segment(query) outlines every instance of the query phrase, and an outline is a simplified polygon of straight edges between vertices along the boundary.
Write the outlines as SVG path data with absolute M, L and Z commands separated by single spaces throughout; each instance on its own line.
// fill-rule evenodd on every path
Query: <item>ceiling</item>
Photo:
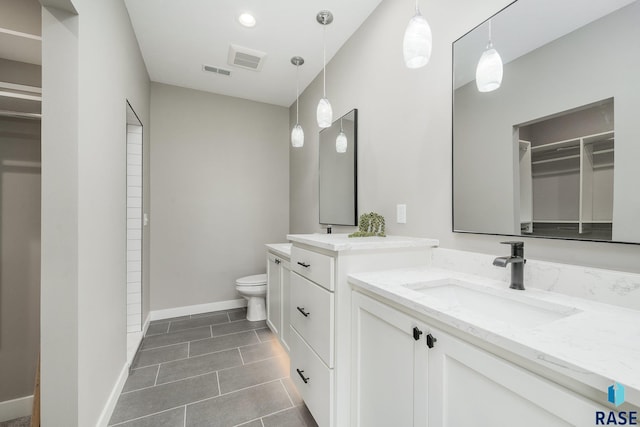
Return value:
M 334 22 L 326 27 L 327 61 L 333 56 L 378 5 L 382 0 L 270 0 L 124 0 L 152 82 L 153 81 L 288 107 L 296 100 L 296 67 L 289 62 L 293 56 L 302 56 L 306 62 L 299 68 L 301 92 L 321 71 L 323 64 L 322 54 L 323 26 L 317 23 L 316 16 L 320 10 L 329 9 L 334 15 Z M 231 44 L 267 53 L 261 71 L 249 70 L 229 65 L 227 59 Z M 246 28 L 240 25 L 237 18 L 242 12 L 251 12 L 258 21 L 254 28 Z M 231 70 L 231 77 L 203 71 L 204 64 Z

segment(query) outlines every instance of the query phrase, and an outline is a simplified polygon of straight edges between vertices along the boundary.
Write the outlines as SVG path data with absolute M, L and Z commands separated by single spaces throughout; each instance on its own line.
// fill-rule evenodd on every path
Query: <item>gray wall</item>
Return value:
M 509 1 L 501 0 L 444 2 L 432 0 L 421 2 L 421 9 L 431 24 L 434 37 L 432 61 L 424 68 L 415 71 L 405 68 L 402 59 L 402 39 L 406 24 L 413 14 L 413 3 L 384 0 L 377 9 L 332 59 L 327 68 L 327 93 L 337 117 L 356 106 L 359 110 L 359 180 L 359 212 L 377 211 L 385 216 L 388 234 L 422 236 L 440 239 L 441 247 L 504 255 L 508 249 L 499 243 L 505 237 L 452 233 L 451 208 L 452 193 L 451 178 L 451 43 L 476 25 L 507 5 Z M 301 95 L 300 122 L 305 130 L 305 146 L 301 149 L 290 149 L 290 192 L 291 208 L 290 231 L 294 233 L 321 232 L 317 219 L 318 205 L 317 188 L 318 140 L 315 109 L 322 92 L 320 75 Z M 640 246 L 524 238 L 527 256 L 537 259 L 640 272 Z M 395 224 L 396 203 L 407 203 L 407 225 Z M 290 129 L 295 122 L 295 105 L 290 110 Z
M 126 364 L 126 98 L 130 101 L 145 126 L 149 123 L 149 80 L 123 0 L 73 0 L 78 16 L 52 8 L 43 9 L 43 90 L 42 153 L 42 331 L 42 406 L 43 426 L 95 426 Z M 145 143 L 148 147 L 148 132 Z
M 155 310 L 239 299 L 234 283 L 237 277 L 265 272 L 265 243 L 284 242 L 288 229 L 289 214 L 288 201 L 288 112 L 286 108 L 161 84 L 153 83 L 151 88 L 151 214 L 152 241 L 151 246 L 151 309 Z
M 40 332 L 40 202 L 40 120 L 0 118 L 0 335 L 0 402 L 32 395 L 39 350 Z
M 499 90 L 488 94 L 479 93 L 473 81 L 456 90 L 455 115 L 457 119 L 454 134 L 456 141 L 455 157 L 457 166 L 455 179 L 456 229 L 493 232 L 511 232 L 514 223 L 507 220 L 513 216 L 513 147 L 513 126 L 613 97 L 615 106 L 615 181 L 613 240 L 640 242 L 640 230 L 636 225 L 640 212 L 640 197 L 633 187 L 640 179 L 637 164 L 640 159 L 640 148 L 637 142 L 640 129 L 637 112 L 640 108 L 640 91 L 630 89 L 637 85 L 637 75 L 640 68 L 640 53 L 636 43 L 640 36 L 640 27 L 636 24 L 640 13 L 639 1 L 509 63 L 505 67 L 503 84 Z M 485 204 L 478 203 L 477 192 L 482 192 Z M 592 49 L 598 50 L 597 61 L 590 53 Z

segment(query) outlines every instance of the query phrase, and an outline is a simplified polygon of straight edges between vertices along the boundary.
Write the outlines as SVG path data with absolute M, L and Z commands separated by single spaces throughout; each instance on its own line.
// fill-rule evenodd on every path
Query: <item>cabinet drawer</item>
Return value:
M 332 395 L 334 376 L 334 370 L 326 367 L 320 359 L 295 330 L 292 326 L 291 329 L 291 340 L 290 344 L 291 348 L 290 375 L 292 380 L 314 418 L 320 427 L 329 427 L 333 418 Z
M 321 286 L 332 291 L 334 290 L 334 271 L 335 259 L 327 255 L 293 246 L 291 253 L 291 264 L 292 270 L 305 277 L 315 282 Z
M 308 280 L 296 273 L 291 273 L 290 294 L 290 323 L 329 367 L 333 368 L 334 316 L 334 294 Z

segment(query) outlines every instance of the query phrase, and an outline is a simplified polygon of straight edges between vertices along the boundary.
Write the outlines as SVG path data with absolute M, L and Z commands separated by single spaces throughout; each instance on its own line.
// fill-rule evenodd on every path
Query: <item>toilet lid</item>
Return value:
M 249 286 L 254 285 L 263 285 L 267 283 L 267 275 L 265 274 L 256 274 L 258 275 L 253 275 L 240 278 L 235 281 L 239 285 Z

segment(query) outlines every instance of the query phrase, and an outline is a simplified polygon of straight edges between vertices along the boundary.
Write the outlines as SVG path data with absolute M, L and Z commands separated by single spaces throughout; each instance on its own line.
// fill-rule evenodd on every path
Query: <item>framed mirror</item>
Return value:
M 332 127 L 321 129 L 319 138 L 319 224 L 353 226 L 357 224 L 357 109 L 354 109 L 332 123 Z
M 453 230 L 457 232 L 640 243 L 640 192 L 635 188 L 640 182 L 640 91 L 637 79 L 640 73 L 640 0 L 581 1 L 563 0 L 517 0 L 453 43 Z M 484 87 L 478 65 L 481 57 L 491 46 L 497 51 L 502 61 L 502 80 L 497 88 Z

